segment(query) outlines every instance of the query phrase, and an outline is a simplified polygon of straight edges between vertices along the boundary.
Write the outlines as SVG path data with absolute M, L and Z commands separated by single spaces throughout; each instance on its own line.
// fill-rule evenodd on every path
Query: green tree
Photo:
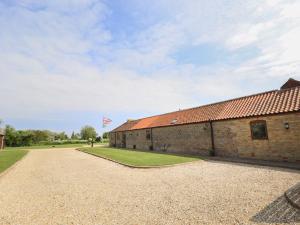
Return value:
M 50 139 L 50 133 L 52 133 L 46 130 L 33 130 L 31 131 L 32 135 L 32 142 L 35 144 L 37 144 L 43 141 L 49 141 Z
M 95 140 L 97 136 L 97 134 L 95 128 L 94 128 L 90 126 L 87 125 L 83 127 L 82 126 L 80 134 L 81 138 L 81 139 L 85 140 L 89 140 L 87 139 L 91 138 Z
M 101 142 L 102 141 L 102 137 L 101 136 L 97 136 L 95 140 L 95 142 Z
M 15 146 L 16 142 L 17 134 L 16 130 L 11 126 L 10 125 L 6 125 L 5 128 L 5 142 L 6 146 Z
M 109 133 L 108 132 L 104 132 L 102 136 L 103 139 L 108 139 L 108 135 Z
M 16 133 L 16 137 L 14 145 L 17 146 L 29 146 L 33 144 L 34 140 L 35 136 L 34 138 L 34 133 L 32 131 L 28 130 L 18 130 Z
M 80 133 L 75 133 L 75 139 L 77 140 L 81 139 L 81 137 Z
M 74 130 L 71 135 L 71 139 L 74 140 L 76 139 L 76 136 Z
M 67 140 L 68 138 L 67 134 L 64 132 L 59 132 L 61 133 L 57 133 L 55 136 L 55 140 Z

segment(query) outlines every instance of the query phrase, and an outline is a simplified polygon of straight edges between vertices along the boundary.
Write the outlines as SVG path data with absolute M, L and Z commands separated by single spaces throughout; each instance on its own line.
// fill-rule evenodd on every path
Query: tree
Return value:
M 101 142 L 102 140 L 101 136 L 97 136 L 99 137 L 96 137 L 95 141 L 97 142 Z
M 67 133 L 63 132 L 58 133 L 47 130 L 17 130 L 13 127 L 9 125 L 6 125 L 5 128 L 6 137 L 5 138 L 5 142 L 6 146 L 11 146 L 15 147 L 20 146 L 27 146 L 36 144 L 47 143 L 52 142 L 56 140 L 67 140 L 68 138 Z M 77 136 L 79 140 L 79 134 L 74 134 L 77 135 Z
M 50 132 L 46 130 L 31 130 L 32 136 L 32 140 L 34 144 L 37 144 L 43 141 L 49 141 L 51 136 L 50 137 Z
M 16 139 L 17 135 L 16 131 L 12 126 L 8 125 L 6 125 L 5 128 L 5 142 L 6 146 L 15 146 L 16 142 Z
M 80 133 L 81 139 L 85 140 L 89 140 L 87 139 L 92 138 L 94 140 L 96 139 L 97 135 L 95 128 L 94 128 L 90 126 L 87 125 L 81 128 L 81 132 Z
M 67 140 L 68 138 L 67 134 L 64 132 L 59 132 L 61 133 L 56 133 L 55 138 L 55 140 Z
M 108 139 L 108 135 L 109 133 L 108 132 L 104 132 L 102 136 L 104 140 L 105 139 Z
M 71 139 L 73 140 L 76 139 L 75 136 L 76 138 L 74 130 L 71 135 Z
M 19 130 L 15 133 L 17 134 L 16 137 L 14 145 L 17 146 L 29 146 L 33 144 L 34 142 L 34 133 L 32 131 L 28 130 Z

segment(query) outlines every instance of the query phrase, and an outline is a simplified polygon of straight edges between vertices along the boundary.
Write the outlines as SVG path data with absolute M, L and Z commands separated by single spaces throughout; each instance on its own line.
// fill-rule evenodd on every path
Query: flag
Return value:
M 103 128 L 104 128 L 109 125 L 112 121 L 111 119 L 104 117 L 103 118 L 102 122 L 103 124 Z

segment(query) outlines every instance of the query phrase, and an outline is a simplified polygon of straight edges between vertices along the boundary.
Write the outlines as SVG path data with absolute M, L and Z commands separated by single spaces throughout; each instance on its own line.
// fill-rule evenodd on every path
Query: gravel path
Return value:
M 97 157 L 70 149 L 35 150 L 30 152 L 16 167 L 0 178 L 0 224 L 34 224 L 64 224 L 81 224 L 85 225 L 94 224 L 137 224 L 173 224 L 254 224 L 260 222 L 281 224 L 285 222 L 297 224 L 299 212 L 289 206 L 281 196 L 285 191 L 300 181 L 300 175 L 299 171 L 217 162 L 207 162 L 203 161 L 190 164 L 158 169 L 131 169 Z

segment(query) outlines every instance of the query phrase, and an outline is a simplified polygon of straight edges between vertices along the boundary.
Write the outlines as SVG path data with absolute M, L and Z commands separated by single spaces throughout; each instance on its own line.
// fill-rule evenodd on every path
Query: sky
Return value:
M 0 119 L 18 129 L 50 129 L 55 131 L 78 132 L 83 125 L 95 126 L 99 134 L 112 129 L 129 119 L 134 119 L 220 101 L 270 90 L 278 89 L 290 77 L 300 80 L 300 0 L 293 0 L 155 0 L 30 0 L 0 0 Z M 113 122 L 108 128 L 102 129 L 102 116 L 110 118 Z

